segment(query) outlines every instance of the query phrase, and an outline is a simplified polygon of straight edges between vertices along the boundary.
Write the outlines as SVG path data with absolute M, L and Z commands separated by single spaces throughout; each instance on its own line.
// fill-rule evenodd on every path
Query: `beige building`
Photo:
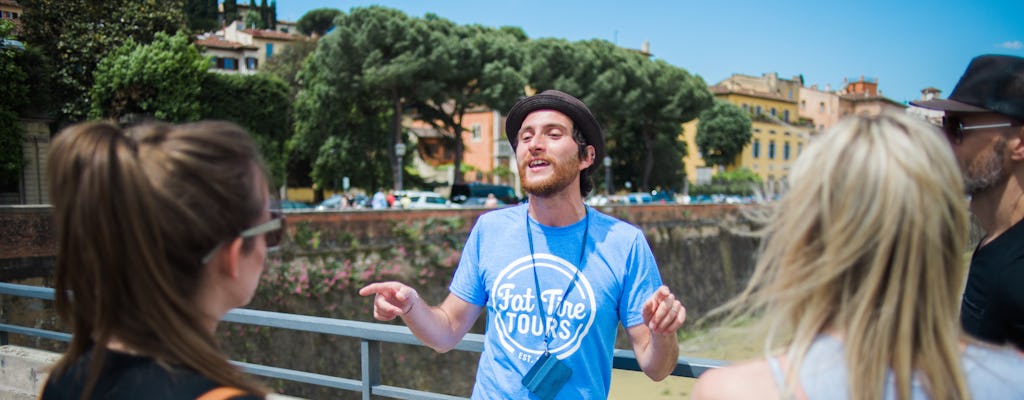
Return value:
M 923 119 L 938 126 L 942 126 L 942 119 L 944 115 L 944 111 L 923 108 L 911 105 L 907 107 L 906 112 L 910 115 Z M 920 100 L 925 101 L 927 100 L 940 99 L 941 90 L 933 87 L 928 87 L 921 90 L 921 95 Z
M 825 90 L 819 90 L 817 84 L 810 87 L 802 87 L 800 90 L 799 113 L 800 117 L 813 123 L 815 131 L 819 132 L 831 126 L 838 121 L 839 117 L 840 101 L 840 96 L 831 91 L 829 86 L 826 86 Z
M 194 43 L 202 49 L 204 55 L 213 57 L 211 68 L 216 72 L 231 73 L 252 74 L 256 73 L 261 66 L 257 47 L 236 42 L 229 41 L 215 35 L 206 35 L 198 38 Z
M 0 19 L 18 21 L 21 17 L 23 13 L 23 8 L 18 1 L 12 0 L 0 0 Z
M 223 41 L 235 43 L 247 47 L 256 47 L 254 63 L 257 70 L 269 60 L 275 53 L 279 53 L 298 40 L 309 40 L 303 36 L 274 30 L 247 29 L 242 21 L 234 21 L 215 33 L 215 37 Z

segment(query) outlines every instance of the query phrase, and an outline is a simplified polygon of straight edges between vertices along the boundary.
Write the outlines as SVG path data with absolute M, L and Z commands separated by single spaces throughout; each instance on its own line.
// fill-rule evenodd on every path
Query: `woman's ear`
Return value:
M 215 259 L 218 261 L 217 272 L 222 274 L 232 279 L 238 279 L 240 272 L 240 268 L 239 263 L 241 259 L 243 238 L 237 237 L 221 248 L 218 255 Z

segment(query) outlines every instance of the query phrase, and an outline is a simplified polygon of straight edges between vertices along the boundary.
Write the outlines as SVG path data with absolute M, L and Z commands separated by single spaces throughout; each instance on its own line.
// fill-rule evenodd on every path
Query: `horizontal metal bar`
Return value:
M 16 296 L 34 298 L 48 300 L 54 300 L 55 289 L 51 288 L 35 286 L 7 283 L 0 283 L 0 294 L 12 295 Z
M 373 395 L 400 399 L 421 400 L 465 400 L 466 398 L 437 393 L 416 390 L 384 385 L 377 385 L 372 388 Z
M 71 338 L 71 334 L 55 331 L 26 327 L 15 325 L 0 323 L 0 331 L 47 339 L 65 342 L 70 342 Z
M 678 357 L 677 364 L 671 374 L 673 376 L 692 378 L 696 378 L 709 369 L 718 368 L 728 365 L 728 362 L 718 360 L 688 357 Z M 617 369 L 633 371 L 642 371 L 640 367 L 633 351 L 624 349 L 614 349 L 613 368 Z
M 423 345 L 411 332 L 407 327 L 403 326 L 328 318 L 276 312 L 245 309 L 233 309 L 224 317 L 223 321 L 319 333 L 386 342 L 416 345 Z M 481 334 L 467 334 L 464 338 L 455 348 L 456 350 L 482 352 L 484 339 Z
M 287 380 L 352 391 L 360 391 L 362 387 L 361 381 L 357 380 L 307 372 L 249 363 L 237 361 L 231 361 L 232 363 L 241 367 L 245 372 L 256 375 Z

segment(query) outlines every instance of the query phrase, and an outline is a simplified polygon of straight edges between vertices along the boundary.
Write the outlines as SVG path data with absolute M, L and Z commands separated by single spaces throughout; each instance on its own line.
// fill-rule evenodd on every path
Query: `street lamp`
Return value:
M 406 150 L 406 146 L 403 142 L 399 142 L 395 144 L 395 152 L 397 160 L 397 171 L 396 190 L 403 190 L 403 158 Z
M 603 159 L 603 164 L 605 168 L 605 183 L 606 195 L 610 196 L 611 192 L 612 179 L 611 172 L 611 168 L 612 160 L 610 156 L 605 156 Z

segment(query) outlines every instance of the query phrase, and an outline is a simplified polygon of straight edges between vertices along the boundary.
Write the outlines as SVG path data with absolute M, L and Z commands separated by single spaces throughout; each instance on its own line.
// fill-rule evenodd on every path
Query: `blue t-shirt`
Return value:
M 614 346 L 618 324 L 628 327 L 642 324 L 642 305 L 662 284 L 654 257 L 641 231 L 629 224 L 588 208 L 588 217 L 572 225 L 558 228 L 543 226 L 531 218 L 529 224 L 533 240 L 532 257 L 527 232 L 527 204 L 489 212 L 481 215 L 469 236 L 450 288 L 453 294 L 470 303 L 487 307 L 487 325 L 484 350 L 481 356 L 472 397 L 476 399 L 505 398 L 536 398 L 522 385 L 522 379 L 545 351 L 545 330 L 550 336 L 549 352 L 567 364 L 573 375 L 559 393 L 558 399 L 606 398 L 609 390 Z M 577 274 L 585 231 L 587 231 L 581 271 Z M 576 282 L 566 295 L 574 276 Z

